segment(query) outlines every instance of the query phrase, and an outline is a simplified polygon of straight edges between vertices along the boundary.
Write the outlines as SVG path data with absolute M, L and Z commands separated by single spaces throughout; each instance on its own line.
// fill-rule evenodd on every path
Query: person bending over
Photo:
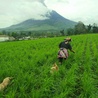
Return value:
M 65 38 L 67 39 L 63 39 L 65 40 L 59 44 L 59 48 L 58 55 L 59 63 L 62 64 L 64 58 L 66 60 L 68 58 L 69 54 L 68 53 L 68 48 L 71 52 L 75 53 L 74 50 L 73 51 L 71 44 L 70 46 L 71 38 Z

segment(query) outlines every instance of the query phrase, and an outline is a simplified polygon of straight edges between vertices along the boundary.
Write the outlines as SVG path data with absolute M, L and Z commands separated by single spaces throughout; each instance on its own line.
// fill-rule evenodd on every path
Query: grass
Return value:
M 22 41 L 8 42 L 4 42 L 0 43 L 0 82 L 3 82 L 2 81 L 5 77 L 10 76 L 14 77 L 10 84 L 4 91 L 0 92 L 0 98 L 97 98 L 98 94 L 98 76 L 97 78 L 98 72 L 98 65 L 97 67 L 98 61 L 98 45 L 97 41 L 98 35 L 96 34 L 85 34 L 87 35 L 83 35 L 71 36 L 72 40 L 71 44 L 76 53 L 74 54 L 69 51 L 69 58 L 65 61 L 64 61 L 62 66 L 58 64 L 57 53 L 59 49 L 58 47 L 59 43 L 66 37 L 61 37 L 47 38 L 35 40 Z M 50 74 L 50 70 L 51 66 L 56 62 L 59 67 L 59 71 L 53 74 Z

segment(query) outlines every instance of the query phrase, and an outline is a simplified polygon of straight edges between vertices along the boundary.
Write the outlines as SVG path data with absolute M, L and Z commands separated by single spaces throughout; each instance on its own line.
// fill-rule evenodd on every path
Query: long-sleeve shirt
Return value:
M 64 41 L 59 44 L 59 48 L 65 48 L 71 50 L 72 50 L 72 48 L 70 44 L 70 43 L 67 42 L 67 43 Z

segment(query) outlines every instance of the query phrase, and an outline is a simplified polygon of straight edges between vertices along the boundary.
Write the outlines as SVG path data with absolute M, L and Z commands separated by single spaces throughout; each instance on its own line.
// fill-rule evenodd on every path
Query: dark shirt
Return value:
M 71 50 L 72 50 L 72 48 L 70 44 L 71 43 L 65 43 L 65 41 L 64 41 L 59 44 L 59 48 L 65 48 Z

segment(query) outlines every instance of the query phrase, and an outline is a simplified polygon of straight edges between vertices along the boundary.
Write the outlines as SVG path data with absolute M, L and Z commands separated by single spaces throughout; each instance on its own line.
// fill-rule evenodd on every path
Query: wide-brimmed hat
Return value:
M 63 40 L 70 41 L 71 41 L 71 38 L 69 37 L 67 38 L 66 38 Z

